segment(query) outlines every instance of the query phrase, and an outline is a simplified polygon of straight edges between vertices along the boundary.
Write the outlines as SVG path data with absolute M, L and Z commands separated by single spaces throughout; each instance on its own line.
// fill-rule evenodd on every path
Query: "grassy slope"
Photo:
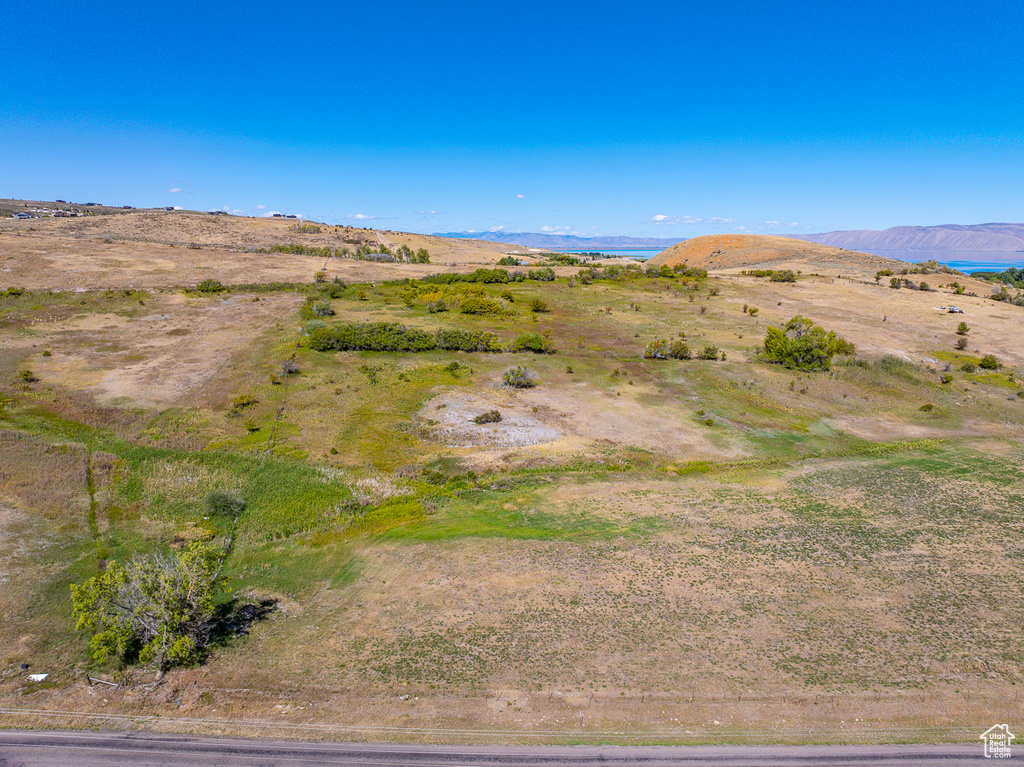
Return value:
M 485 287 L 487 296 L 513 295 L 501 315 L 430 314 L 425 296 L 400 283 L 353 286 L 332 302 L 338 319 L 398 321 L 425 329 L 456 327 L 493 331 L 506 343 L 524 328 L 548 334 L 557 355 L 317 353 L 302 346 L 297 316 L 253 335 L 207 378 L 201 390 L 163 410 L 108 408 L 46 380 L 24 385 L 16 371 L 44 363 L 40 350 L 69 344 L 53 325 L 66 312 L 135 317 L 137 295 L 31 295 L 0 298 L 5 339 L 0 484 L 5 534 L 0 552 L 6 701 L 48 700 L 9 673 L 24 661 L 51 671 L 67 705 L 94 705 L 73 679 L 89 662 L 67 619 L 67 584 L 94 572 L 99 560 L 203 537 L 223 542 L 226 530 L 202 516 L 201 499 L 215 486 L 240 490 L 249 501 L 228 571 L 231 593 L 277 597 L 284 609 L 245 638 L 217 650 L 203 671 L 183 671 L 152 708 L 267 718 L 277 705 L 317 704 L 316 721 L 451 722 L 496 728 L 577 730 L 580 710 L 590 727 L 735 732 L 833 730 L 838 719 L 945 728 L 998 719 L 1021 676 L 1020 607 L 1004 598 L 1022 586 L 1018 433 L 1022 407 L 1007 369 L 995 377 L 954 371 L 951 385 L 939 382 L 940 367 L 877 360 L 809 375 L 760 364 L 751 358 L 767 324 L 787 318 L 755 279 L 708 282 L 641 278 L 570 287 L 567 281 Z M 490 397 L 503 368 L 522 361 L 538 373 L 542 386 L 507 403 L 563 430 L 555 446 L 455 448 L 432 434 L 431 409 L 467 394 Z M 727 351 L 727 362 L 641 360 L 646 341 L 682 332 L 696 349 L 711 343 Z M 582 437 L 621 407 L 656 437 L 638 447 L 631 432 L 601 441 Z M 282 380 L 277 365 L 294 352 L 302 373 Z M 393 709 L 398 692 L 421 696 L 422 705 Z M 765 308 L 757 318 L 739 310 L 752 295 Z M 243 393 L 255 401 L 229 417 L 231 401 Z M 526 308 L 541 297 L 553 311 L 535 316 Z M 816 705 L 825 693 L 833 697 L 829 714 Z M 99 479 L 90 498 L 87 465 Z M 191 297 L 197 307 L 226 299 Z M 555 396 L 570 391 L 573 410 Z

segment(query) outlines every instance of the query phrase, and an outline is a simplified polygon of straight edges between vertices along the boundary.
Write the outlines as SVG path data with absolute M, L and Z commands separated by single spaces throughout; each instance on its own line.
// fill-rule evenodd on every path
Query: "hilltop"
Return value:
M 789 237 L 842 248 L 881 250 L 940 250 L 961 251 L 1024 252 L 1024 224 L 1006 223 L 988 223 L 975 225 L 899 226 L 879 231 L 867 230 L 839 231 L 807 235 L 795 234 Z
M 649 261 L 653 264 L 673 266 L 681 265 L 712 270 L 727 270 L 751 268 L 786 268 L 812 272 L 854 274 L 873 274 L 879 270 L 907 267 L 905 262 L 839 248 L 821 245 L 791 238 L 762 235 L 735 235 L 731 234 L 698 237 L 675 245 Z
M 325 262 L 323 257 L 295 252 L 264 253 L 276 247 L 311 253 L 317 249 L 348 250 L 410 247 L 429 251 L 431 263 L 402 265 L 350 259 L 332 259 L 332 274 L 349 281 L 393 278 L 409 274 L 423 276 L 440 268 L 469 269 L 495 263 L 510 246 L 498 243 L 352 227 L 281 218 L 246 217 L 179 210 L 88 207 L 54 202 L 3 201 L 0 206 L 0 212 L 39 209 L 50 211 L 61 209 L 79 212 L 79 217 L 53 217 L 49 212 L 32 219 L 0 218 L 0 248 L 8 257 L 2 282 L 27 288 L 54 287 L 52 275 L 62 274 L 61 288 L 88 288 L 111 285 L 146 288 L 193 284 L 208 278 L 231 284 L 265 281 L 304 281 Z

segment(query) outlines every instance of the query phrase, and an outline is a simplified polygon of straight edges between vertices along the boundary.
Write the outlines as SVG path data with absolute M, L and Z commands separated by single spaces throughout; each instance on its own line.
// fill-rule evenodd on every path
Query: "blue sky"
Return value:
M 493 229 L 671 237 L 734 231 L 771 233 L 1024 220 L 1024 15 L 1019 2 L 731 2 L 652 5 L 616 2 L 400 2 L 350 3 L 98 2 L 7 5 L 0 26 L 0 196 L 237 211 L 251 216 L 280 211 L 332 222 L 423 232 Z

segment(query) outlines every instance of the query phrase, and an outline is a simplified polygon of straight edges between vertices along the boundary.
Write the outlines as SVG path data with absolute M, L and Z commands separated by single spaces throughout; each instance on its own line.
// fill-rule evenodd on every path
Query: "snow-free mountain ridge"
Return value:
M 814 234 L 791 234 L 786 236 L 832 246 L 855 250 L 930 250 L 1020 252 L 1024 251 L 1024 224 L 1008 223 L 987 223 L 974 225 L 900 226 L 878 231 L 866 230 L 842 231 Z

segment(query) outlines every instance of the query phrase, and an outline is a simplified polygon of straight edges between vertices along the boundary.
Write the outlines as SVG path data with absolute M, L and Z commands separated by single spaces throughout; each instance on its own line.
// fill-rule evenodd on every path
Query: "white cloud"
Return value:
M 782 223 L 779 221 L 772 220 L 768 220 L 763 222 L 764 227 L 765 226 L 774 227 L 774 226 L 778 226 Z
M 266 210 L 266 208 L 264 205 L 260 204 L 261 205 L 257 205 L 255 209 L 258 210 Z
M 486 231 L 491 232 L 497 232 L 501 231 L 505 229 L 504 225 L 501 225 L 497 226 L 491 227 Z
M 544 226 L 540 227 L 540 232 L 553 233 L 560 233 L 562 234 L 567 233 L 573 228 L 570 226 Z
M 791 222 L 786 225 L 790 227 L 795 227 L 799 225 L 798 222 Z
M 734 231 L 747 231 L 747 227 L 740 225 L 742 226 L 733 227 Z
M 518 194 L 516 195 L 517 199 L 526 199 L 526 196 L 522 194 Z
M 421 210 L 416 212 L 420 215 L 440 215 L 444 213 L 441 211 L 433 210 Z
M 649 220 L 653 223 L 660 224 L 686 224 L 690 225 L 703 224 L 715 224 L 732 223 L 734 219 L 715 216 L 716 217 L 704 218 L 687 215 L 681 216 L 661 214 L 656 214 Z
M 361 212 L 356 214 L 349 214 L 344 217 L 349 220 L 370 220 L 377 219 L 378 216 L 362 214 Z
M 263 214 L 263 217 L 271 217 L 275 215 L 279 215 L 281 211 L 274 211 L 270 210 Z
M 173 187 L 168 190 L 168 193 L 172 193 L 173 194 L 182 192 L 182 189 L 178 187 Z

